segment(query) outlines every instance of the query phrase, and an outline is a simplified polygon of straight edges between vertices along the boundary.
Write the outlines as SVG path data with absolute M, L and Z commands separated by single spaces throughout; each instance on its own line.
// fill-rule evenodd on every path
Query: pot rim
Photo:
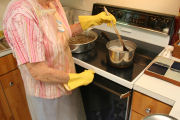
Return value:
M 87 31 L 83 31 L 86 32 L 91 32 L 89 33 L 94 34 L 94 39 L 91 40 L 91 41 L 83 43 L 71 44 L 69 42 L 69 45 L 85 45 L 93 42 L 98 38 L 98 34 L 95 32 L 91 30 Z
M 106 44 L 106 48 L 110 51 L 112 51 L 118 53 L 127 53 L 128 51 L 114 51 L 108 48 L 111 48 L 107 45 L 111 43 L 110 42 L 119 40 L 117 39 L 114 40 L 108 41 Z M 134 42 L 127 40 L 123 39 L 125 40 L 122 41 L 127 42 L 125 41 L 130 42 L 134 45 L 135 48 L 129 51 L 129 52 L 135 51 L 137 47 L 137 46 Z

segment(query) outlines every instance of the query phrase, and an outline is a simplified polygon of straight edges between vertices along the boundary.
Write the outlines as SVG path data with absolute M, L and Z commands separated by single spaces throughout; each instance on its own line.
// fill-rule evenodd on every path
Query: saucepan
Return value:
M 120 43 L 118 39 L 116 40 L 110 40 L 110 38 L 106 35 L 108 34 L 103 33 L 101 34 L 109 41 L 106 43 L 106 47 L 108 51 L 107 56 L 107 60 L 108 64 L 109 64 L 114 67 L 119 68 L 126 68 L 132 65 L 135 52 L 136 48 L 136 44 L 133 42 L 128 40 L 124 40 L 123 38 L 123 41 L 125 45 L 128 50 L 129 51 L 123 51 L 122 45 Z
M 109 41 L 106 45 L 107 50 L 108 48 L 108 54 L 107 58 L 110 65 L 116 67 L 121 68 L 125 68 L 131 66 L 133 62 L 134 52 L 135 54 L 136 44 L 134 42 L 126 40 L 123 40 L 125 45 L 128 50 L 129 51 L 123 51 L 122 48 L 121 44 L 119 44 L 119 40 L 113 40 Z
M 85 31 L 80 34 L 77 35 L 71 38 L 70 37 L 69 45 L 72 53 L 83 53 L 88 51 L 94 48 L 95 46 L 95 42 L 98 37 L 97 33 L 91 30 L 87 31 Z

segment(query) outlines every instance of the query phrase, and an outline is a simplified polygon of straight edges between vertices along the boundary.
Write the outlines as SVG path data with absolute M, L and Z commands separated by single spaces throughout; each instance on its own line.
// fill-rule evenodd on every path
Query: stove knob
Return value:
M 167 24 L 171 21 L 167 18 L 165 20 L 164 18 L 164 23 Z
M 163 31 L 164 33 L 168 33 L 169 32 L 169 28 L 165 27 L 167 28 L 163 28 Z
M 155 28 L 157 24 L 157 18 L 155 17 L 150 17 L 149 24 L 150 26 L 148 27 Z
M 132 14 L 130 13 L 126 13 L 125 18 L 125 20 L 124 21 L 128 23 L 131 23 L 132 19 Z

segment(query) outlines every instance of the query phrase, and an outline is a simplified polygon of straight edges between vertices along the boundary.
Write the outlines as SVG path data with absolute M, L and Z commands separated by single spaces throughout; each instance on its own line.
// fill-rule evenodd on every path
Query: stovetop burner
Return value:
M 98 68 L 105 71 L 122 78 L 130 82 L 134 80 L 144 69 L 163 49 L 163 47 L 147 43 L 133 39 L 132 39 L 125 37 L 122 36 L 122 39 L 124 39 L 132 41 L 136 43 L 137 47 L 135 53 L 134 60 L 132 66 L 131 66 L 127 68 L 117 68 L 110 66 L 106 60 L 106 56 L 108 52 L 107 48 L 106 47 L 107 40 L 102 37 L 101 34 L 102 30 L 93 29 L 99 36 L 97 40 L 96 39 L 96 44 L 95 48 L 87 52 L 83 53 L 73 54 L 73 58 L 74 57 L 81 60 Z M 108 35 L 111 40 L 117 39 L 116 35 L 115 34 L 103 31 L 104 32 Z

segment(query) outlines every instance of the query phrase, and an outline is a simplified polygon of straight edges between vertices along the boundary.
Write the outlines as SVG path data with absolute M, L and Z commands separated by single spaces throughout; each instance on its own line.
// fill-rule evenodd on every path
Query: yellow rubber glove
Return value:
M 3 37 L 4 37 L 4 35 L 3 31 L 0 31 L 0 38 Z
M 109 16 L 104 12 L 102 12 L 98 14 L 93 16 L 79 16 L 79 21 L 83 30 L 89 29 L 88 28 L 93 26 L 100 25 L 103 23 L 108 23 L 106 24 L 111 25 L 111 21 L 113 21 L 114 24 L 116 24 L 116 20 L 114 16 L 111 14 Z
M 93 81 L 94 75 L 94 71 L 90 70 L 85 70 L 84 72 L 80 73 L 70 73 L 69 75 L 70 79 L 67 84 L 64 84 L 64 87 L 69 91 L 81 86 L 86 85 L 87 85 Z

